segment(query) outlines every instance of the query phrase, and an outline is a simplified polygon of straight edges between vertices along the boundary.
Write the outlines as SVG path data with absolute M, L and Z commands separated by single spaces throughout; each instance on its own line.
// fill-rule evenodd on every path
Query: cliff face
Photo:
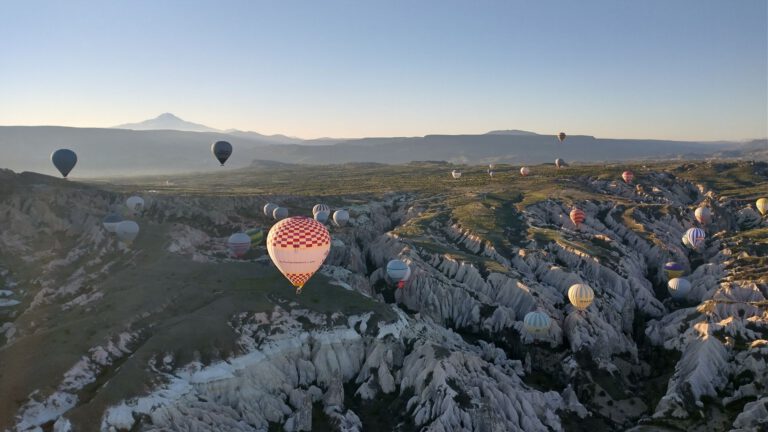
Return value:
M 579 421 L 597 428 L 674 427 L 690 430 L 756 430 L 765 424 L 768 346 L 768 290 L 762 243 L 753 241 L 768 225 L 755 211 L 706 188 L 665 173 L 648 173 L 644 191 L 617 181 L 586 177 L 566 180 L 592 195 L 583 199 L 548 198 L 526 206 L 488 207 L 498 216 L 493 229 L 479 229 L 475 215 L 460 215 L 449 201 L 417 194 L 391 194 L 343 205 L 352 215 L 347 227 L 331 227 L 332 248 L 323 268 L 301 296 L 295 296 L 270 264 L 263 246 L 256 246 L 241 261 L 227 257 L 225 242 L 231 232 L 256 226 L 268 229 L 271 222 L 260 213 L 265 201 L 281 202 L 294 214 L 305 213 L 320 199 L 294 196 L 182 196 L 145 194 L 146 210 L 136 217 L 143 231 L 130 248 L 102 229 L 101 220 L 108 210 L 121 209 L 126 195 L 3 172 L 0 248 L 0 363 L 14 370 L 46 370 L 40 373 L 0 374 L 0 391 L 13 395 L 0 404 L 0 427 L 10 430 L 92 430 L 95 423 L 103 430 L 265 430 L 276 426 L 295 432 L 326 426 L 351 432 L 376 423 L 393 430 L 568 431 Z M 715 213 L 704 249 L 691 252 L 679 243 L 685 229 L 696 225 L 691 207 L 707 201 Z M 663 264 L 672 259 L 686 266 L 693 287 L 684 300 L 673 301 L 667 292 Z M 413 275 L 402 290 L 387 285 L 383 268 L 395 257 L 409 264 Z M 536 341 L 524 328 L 522 318 L 533 309 L 545 312 L 553 322 L 546 335 Z M 595 292 L 594 304 L 579 312 L 568 303 L 567 290 L 574 283 L 587 283 Z M 573 204 L 586 212 L 586 221 L 577 228 L 567 216 Z

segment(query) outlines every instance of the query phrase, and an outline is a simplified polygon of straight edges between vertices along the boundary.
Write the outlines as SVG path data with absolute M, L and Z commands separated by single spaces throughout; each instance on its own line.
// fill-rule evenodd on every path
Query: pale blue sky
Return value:
M 160 1 L 1 1 L 0 6 L 0 125 L 57 125 L 102 127 L 145 119 L 166 112 L 217 128 L 233 128 L 306 137 L 409 136 L 433 133 L 480 133 L 494 129 L 524 129 L 544 133 L 589 134 L 604 137 L 694 139 L 704 140 L 753 138 L 768 136 L 768 2 L 764 0 L 707 0 L 417 1 Z

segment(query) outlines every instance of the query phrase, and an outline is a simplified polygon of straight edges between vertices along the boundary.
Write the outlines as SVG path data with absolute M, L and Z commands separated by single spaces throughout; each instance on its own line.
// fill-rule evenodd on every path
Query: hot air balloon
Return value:
M 107 231 L 112 233 L 116 232 L 117 225 L 122 221 L 122 217 L 117 214 L 113 213 L 106 216 L 103 220 L 103 226 Z
M 281 220 L 287 218 L 289 214 L 288 209 L 283 207 L 279 207 L 273 210 L 273 218 L 276 220 Z
M 585 213 L 581 210 L 577 208 L 573 208 L 569 214 L 571 221 L 575 224 L 577 228 L 581 225 L 580 224 L 584 222 L 586 217 Z
M 522 176 L 526 176 L 530 174 L 530 169 L 527 167 L 522 167 L 521 166 L 520 173 Z
M 227 241 L 227 247 L 232 255 L 237 258 L 241 257 L 247 253 L 250 248 L 251 244 L 251 238 L 248 234 L 241 232 L 230 235 Z
M 666 274 L 668 279 L 672 279 L 677 278 L 683 275 L 685 269 L 682 265 L 674 261 L 669 261 L 664 266 L 664 270 Z
M 694 215 L 696 219 L 700 224 L 705 225 L 709 223 L 712 219 L 712 215 L 711 210 L 707 207 L 700 207 L 695 210 Z
M 584 284 L 574 284 L 569 288 L 568 293 L 568 297 L 570 301 L 573 306 L 580 310 L 586 310 L 592 303 L 594 299 L 594 292 L 588 285 Z
M 270 230 L 267 237 L 267 248 L 270 257 L 279 270 L 291 283 L 296 289 L 297 293 L 300 293 L 304 285 L 320 267 L 326 258 L 330 250 L 331 238 L 329 233 L 324 225 L 308 217 L 298 216 L 284 219 L 276 223 Z
M 691 289 L 691 283 L 687 279 L 683 278 L 674 278 L 668 281 L 668 289 L 673 299 L 678 300 L 684 299 L 687 296 Z
M 404 280 L 409 273 L 410 272 L 409 267 L 406 263 L 398 259 L 394 259 L 389 261 L 386 267 L 386 274 L 390 281 L 396 284 Z
M 555 164 L 558 169 L 564 167 L 566 164 L 564 160 L 560 158 L 558 158 L 555 160 Z
M 251 245 L 258 245 L 262 243 L 264 239 L 264 231 L 260 228 L 252 228 L 245 231 L 245 234 L 248 235 L 251 240 Z
M 318 212 L 323 211 L 330 213 L 330 208 L 328 205 L 324 204 L 317 204 L 313 207 L 312 212 L 314 217 Z
M 630 171 L 624 171 L 622 174 L 622 178 L 626 184 L 631 184 L 634 178 L 634 174 Z
M 324 224 L 327 222 L 330 215 L 330 211 L 323 210 L 316 213 L 315 212 L 314 219 L 317 221 Z
M 454 179 L 458 179 L 460 178 L 462 174 L 461 171 L 457 170 L 453 170 L 451 174 Z
M 528 333 L 535 337 L 546 335 L 548 332 L 551 324 L 551 320 L 547 314 L 539 311 L 531 311 L 524 316 L 524 327 Z
M 268 203 L 264 206 L 263 211 L 266 217 L 272 217 L 275 209 L 279 207 L 277 204 L 272 203 Z
M 77 156 L 74 151 L 67 149 L 61 149 L 54 151 L 51 155 L 51 160 L 54 165 L 59 171 L 65 179 L 77 163 Z
M 756 201 L 756 206 L 761 215 L 765 215 L 768 211 L 768 199 L 766 198 L 761 198 Z
M 343 210 L 338 210 L 334 212 L 333 217 L 333 221 L 335 225 L 340 227 L 345 225 L 348 223 L 349 219 L 349 215 L 348 211 L 341 209 Z
M 685 237 L 689 244 L 693 249 L 697 249 L 704 244 L 705 238 L 705 233 L 703 229 L 699 228 L 691 228 L 685 232 Z
M 139 226 L 136 222 L 129 220 L 124 220 L 117 224 L 115 231 L 118 238 L 126 244 L 130 245 L 137 236 L 139 232 Z
M 141 213 L 143 211 L 145 202 L 142 197 L 136 196 L 130 196 L 126 201 L 126 205 L 131 212 L 135 214 Z
M 232 145 L 226 141 L 217 141 L 211 145 L 211 150 L 216 159 L 220 162 L 221 166 L 224 166 L 225 163 L 231 155 L 233 151 Z
M 564 132 L 560 132 L 558 135 L 558 138 L 560 142 L 563 142 L 566 138 L 566 134 Z

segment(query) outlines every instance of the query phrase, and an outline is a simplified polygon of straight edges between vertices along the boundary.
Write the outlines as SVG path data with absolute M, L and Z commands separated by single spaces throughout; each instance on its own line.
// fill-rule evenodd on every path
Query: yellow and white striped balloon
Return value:
M 587 284 L 573 284 L 568 291 L 568 298 L 573 306 L 580 310 L 586 310 L 592 303 L 594 299 L 594 292 Z

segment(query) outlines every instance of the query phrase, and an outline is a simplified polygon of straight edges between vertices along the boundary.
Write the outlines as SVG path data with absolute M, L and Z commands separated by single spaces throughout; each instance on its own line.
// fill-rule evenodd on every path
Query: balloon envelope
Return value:
M 396 283 L 401 281 L 405 279 L 409 272 L 409 266 L 404 262 L 398 259 L 395 259 L 388 262 L 386 269 L 386 273 L 390 280 Z
M 699 228 L 691 228 L 686 231 L 685 237 L 687 240 L 689 246 L 695 249 L 697 249 L 704 244 L 705 240 L 705 233 L 703 229 Z
M 338 210 L 334 212 L 333 217 L 334 224 L 340 227 L 345 225 L 348 223 L 349 219 L 349 215 L 348 211 L 344 210 Z
M 233 234 L 229 237 L 227 242 L 227 246 L 231 254 L 236 257 L 240 257 L 244 255 L 250 249 L 251 243 L 251 238 L 248 234 L 240 232 Z
M 273 218 L 276 220 L 281 220 L 287 218 L 289 214 L 288 209 L 283 207 L 279 207 L 274 209 L 273 214 Z
M 586 217 L 585 213 L 581 210 L 577 208 L 573 208 L 570 213 L 569 216 L 572 222 L 573 222 L 578 228 L 580 224 L 584 222 Z
M 452 173 L 451 172 L 453 178 L 456 179 L 460 178 L 462 174 L 461 171 L 457 170 L 453 170 Z
M 77 163 L 77 156 L 74 151 L 67 149 L 61 149 L 54 151 L 51 155 L 51 160 L 54 165 L 59 171 L 65 179 Z
M 273 215 L 274 210 L 280 207 L 276 204 L 272 203 L 268 203 L 264 206 L 263 211 L 266 217 L 272 217 Z
M 564 132 L 560 132 L 558 135 L 558 138 L 560 142 L 563 142 L 566 138 L 566 134 Z
M 672 297 L 677 300 L 683 299 L 687 296 L 691 289 L 691 283 L 687 279 L 683 278 L 674 278 L 668 281 L 668 289 Z
M 122 217 L 117 214 L 113 213 L 106 216 L 103 220 L 103 225 L 106 230 L 113 233 L 116 232 L 117 225 L 122 221 Z
M 530 171 L 531 170 L 527 167 L 522 167 L 520 170 L 520 172 L 522 176 L 526 176 L 529 175 Z
M 565 162 L 563 159 L 559 158 L 558 157 L 555 161 L 555 164 L 557 168 L 561 168 L 561 167 L 565 166 Z
M 126 220 L 120 222 L 116 227 L 115 231 L 119 239 L 127 244 L 131 244 L 137 236 L 139 232 L 139 225 L 135 222 L 130 220 Z
M 696 209 L 694 214 L 697 221 L 703 225 L 707 224 L 712 220 L 712 215 L 711 210 L 707 207 L 700 207 Z
M 145 202 L 144 203 L 144 199 L 138 196 L 130 196 L 126 201 L 126 205 L 131 212 L 135 213 L 139 213 L 143 211 Z
M 594 292 L 588 285 L 584 284 L 574 284 L 569 288 L 568 293 L 569 300 L 573 306 L 580 310 L 586 310 L 590 306 L 594 299 Z
M 264 231 L 260 228 L 252 228 L 245 231 L 245 234 L 249 236 L 252 245 L 257 245 L 262 243 L 264 239 Z
M 314 219 L 317 221 L 324 224 L 328 221 L 329 215 L 330 217 L 329 211 L 323 210 L 316 213 L 315 212 Z
M 523 319 L 525 329 L 533 336 L 540 336 L 547 333 L 551 324 L 551 320 L 547 314 L 537 311 L 533 311 L 526 314 Z
M 215 157 L 221 164 L 223 166 L 228 159 L 231 155 L 233 151 L 232 145 L 226 141 L 217 141 L 211 145 L 211 150 Z
M 634 174 L 630 171 L 624 171 L 622 174 L 622 178 L 624 181 L 624 182 L 628 184 L 632 183 L 634 176 Z
M 756 206 L 761 215 L 765 215 L 768 211 L 768 199 L 766 198 L 761 198 L 756 201 Z
M 314 217 L 318 212 L 324 211 L 330 213 L 330 208 L 328 205 L 324 204 L 317 204 L 313 207 L 312 212 Z
M 270 230 L 267 237 L 267 247 L 270 258 L 281 272 L 299 292 L 310 278 L 320 267 L 328 255 L 330 248 L 330 234 L 324 225 L 310 218 L 298 216 L 284 219 L 276 223 Z
M 682 265 L 674 261 L 669 261 L 664 266 L 664 270 L 669 280 L 670 279 L 677 278 L 683 275 L 685 269 Z

